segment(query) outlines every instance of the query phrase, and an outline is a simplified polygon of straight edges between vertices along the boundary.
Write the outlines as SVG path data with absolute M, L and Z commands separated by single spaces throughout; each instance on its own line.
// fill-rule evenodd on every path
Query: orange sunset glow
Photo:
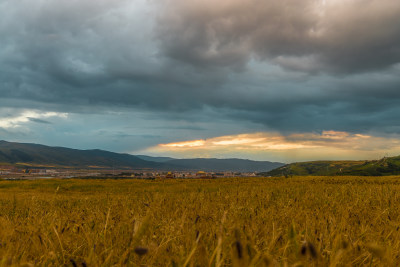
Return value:
M 283 135 L 276 133 L 267 133 L 263 132 L 215 137 L 207 139 L 177 142 L 160 144 L 147 150 L 147 152 L 161 154 L 170 154 L 183 156 L 192 154 L 200 156 L 215 155 L 227 155 L 232 154 L 271 157 L 274 155 L 284 157 L 295 160 L 297 155 L 301 155 L 313 159 L 317 159 L 322 154 L 331 159 L 345 157 L 350 158 L 356 158 L 361 153 L 368 158 L 373 158 L 388 154 L 394 154 L 400 152 L 400 141 L 395 138 L 387 138 L 358 134 L 353 134 L 341 131 L 324 131 L 321 133 L 299 133 L 287 135 Z

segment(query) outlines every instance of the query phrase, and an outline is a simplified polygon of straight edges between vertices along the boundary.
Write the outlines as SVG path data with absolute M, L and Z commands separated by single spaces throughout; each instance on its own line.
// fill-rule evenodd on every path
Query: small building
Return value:
M 174 174 L 172 172 L 168 172 L 165 177 L 167 179 L 171 179 L 175 178 Z
M 203 171 L 198 171 L 196 174 L 196 178 L 207 179 L 209 179 L 213 177 L 209 174 Z

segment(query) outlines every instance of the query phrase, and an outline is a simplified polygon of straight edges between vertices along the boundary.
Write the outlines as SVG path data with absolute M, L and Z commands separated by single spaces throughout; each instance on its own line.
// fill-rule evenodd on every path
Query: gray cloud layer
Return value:
M 194 1 L 168 0 L 159 21 L 158 32 L 163 52 L 173 59 L 197 66 L 224 66 L 236 68 L 243 68 L 252 56 L 260 60 L 271 60 L 275 63 L 290 69 L 315 72 L 320 71 L 344 73 L 369 71 L 390 67 L 400 61 L 400 3 L 390 0 L 355 0 L 347 1 L 295 0 L 273 1 L 260 0 Z
M 2 106 L 39 108 L 59 111 L 100 113 L 110 109 L 131 108 L 162 112 L 163 119 L 195 121 L 200 119 L 196 112 L 208 116 L 204 109 L 211 109 L 219 117 L 259 123 L 282 132 L 307 131 L 319 131 L 327 129 L 386 133 L 400 133 L 399 113 L 400 87 L 400 3 L 392 0 L 375 0 L 329 1 L 295 0 L 276 1 L 268 0 L 191 0 L 187 1 L 171 0 L 161 2 L 88 0 L 82 1 L 66 1 L 22 0 L 18 1 L 0 1 L 0 101 Z M 209 122 L 216 120 L 215 116 L 209 116 Z

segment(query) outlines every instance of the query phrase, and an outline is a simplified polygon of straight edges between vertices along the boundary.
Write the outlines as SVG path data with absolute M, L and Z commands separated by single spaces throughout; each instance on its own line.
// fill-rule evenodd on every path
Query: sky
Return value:
M 400 154 L 400 1 L 389 0 L 112 0 L 0 0 L 0 139 L 83 149 L 98 148 L 117 152 L 186 158 L 198 157 L 243 158 L 286 162 L 329 159 L 373 159 Z

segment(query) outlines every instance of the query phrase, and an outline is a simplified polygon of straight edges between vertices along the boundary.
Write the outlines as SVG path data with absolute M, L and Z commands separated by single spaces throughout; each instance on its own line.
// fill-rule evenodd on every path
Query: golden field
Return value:
M 166 180 L 162 181 L 128 180 L 96 180 L 60 179 L 25 181 L 0 181 L 0 266 L 400 266 L 400 177 L 293 177 L 289 178 L 248 178 L 205 180 Z

